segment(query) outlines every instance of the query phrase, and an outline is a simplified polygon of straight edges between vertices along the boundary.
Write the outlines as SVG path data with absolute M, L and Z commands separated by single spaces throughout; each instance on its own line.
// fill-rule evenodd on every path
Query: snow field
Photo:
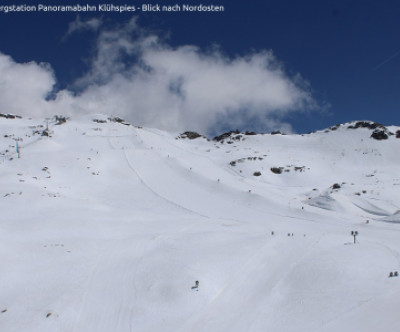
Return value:
M 110 122 L 97 124 L 93 119 L 108 120 L 104 116 L 96 115 L 56 125 L 50 121 L 51 138 L 31 134 L 46 121 L 31 119 L 0 119 L 0 136 L 27 137 L 21 144 L 21 159 L 13 151 L 5 152 L 12 142 L 8 137 L 1 147 L 4 152 L 0 175 L 0 250 L 2 258 L 0 280 L 0 331 L 73 331 L 77 332 L 142 331 L 359 331 L 397 330 L 400 278 L 388 278 L 389 272 L 400 270 L 398 178 L 396 172 L 400 157 L 396 153 L 400 140 L 374 141 L 367 129 L 350 131 L 344 128 L 329 133 L 319 132 L 308 135 L 256 135 L 228 144 L 199 139 L 191 141 L 153 129 L 141 128 Z M 283 167 L 289 171 L 274 175 L 270 167 Z M 352 230 L 358 230 L 357 244 L 353 244 Z M 303 172 L 294 170 L 294 166 L 306 166 Z M 231 161 L 247 158 L 232 167 Z M 338 189 L 331 188 L 334 182 L 342 186 Z M 198 290 L 192 289 L 197 279 L 199 283 Z M 261 171 L 258 177 L 252 174 Z

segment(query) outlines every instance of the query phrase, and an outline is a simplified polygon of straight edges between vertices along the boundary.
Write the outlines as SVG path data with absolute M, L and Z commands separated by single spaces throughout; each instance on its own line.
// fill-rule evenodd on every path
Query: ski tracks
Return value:
M 116 247 L 113 244 L 105 246 L 101 252 L 97 257 L 96 262 L 87 280 L 82 299 L 81 308 L 75 323 L 73 331 L 78 332 L 84 331 L 91 332 L 131 331 L 131 319 L 134 303 L 135 283 L 133 283 L 136 258 L 141 255 L 138 245 L 135 241 L 127 240 L 122 247 L 120 242 Z M 136 257 L 132 257 L 133 252 Z
M 187 208 L 167 198 L 160 194 L 156 191 L 149 185 L 146 182 L 136 169 L 129 159 L 124 148 L 121 149 L 128 166 L 139 180 L 143 186 L 153 194 L 159 198 L 163 200 L 169 204 L 181 210 L 183 210 L 189 213 L 205 218 L 209 218 L 209 216 L 200 213 L 193 210 Z M 114 144 L 111 141 L 109 136 L 109 138 L 110 146 L 114 149 L 116 149 Z M 144 143 L 140 143 L 141 145 Z
M 307 244 L 303 238 L 298 238 L 298 242 L 295 246 L 287 242 L 295 240 L 292 238 L 276 237 L 272 239 L 258 250 L 233 276 L 213 299 L 209 302 L 205 308 L 185 322 L 178 331 L 183 332 L 229 330 L 246 331 L 254 324 L 260 316 L 266 316 L 269 310 L 273 305 L 273 295 L 275 290 L 283 278 L 291 273 L 292 268 L 298 264 L 305 255 L 317 245 L 323 235 L 321 235 L 317 240 Z M 230 312 L 223 311 L 225 307 L 230 307 Z M 246 317 L 243 321 L 240 317 Z

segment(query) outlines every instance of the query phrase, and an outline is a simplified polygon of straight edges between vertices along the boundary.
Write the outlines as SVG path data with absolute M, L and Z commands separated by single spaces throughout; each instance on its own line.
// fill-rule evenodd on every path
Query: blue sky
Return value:
M 121 109 L 133 103 L 133 108 L 147 114 L 132 114 L 131 120 L 168 129 L 179 130 L 186 126 L 211 133 L 227 129 L 290 130 L 301 133 L 352 120 L 366 119 L 388 124 L 400 124 L 400 74 L 400 4 L 396 1 L 277 1 L 259 0 L 245 1 L 227 0 L 215 1 L 205 0 L 204 4 L 224 5 L 225 9 L 223 13 L 142 13 L 128 14 L 106 13 L 81 13 L 78 19 L 76 13 L 0 13 L 0 52 L 12 58 L 6 63 L 16 69 L 21 64 L 33 61 L 35 65 L 20 76 L 32 75 L 32 81 L 43 82 L 34 92 L 30 90 L 23 94 L 35 98 L 39 108 L 55 112 L 55 104 L 61 110 L 83 112 L 90 100 L 105 98 L 116 91 L 131 94 L 133 88 L 135 98 L 126 100 Z M 143 102 L 147 98 L 152 99 L 165 93 L 165 88 L 153 89 L 160 79 L 156 74 L 141 81 L 133 75 L 146 75 L 142 67 L 139 74 L 134 61 L 153 63 L 155 73 L 163 73 L 179 60 L 190 71 L 197 66 L 189 76 L 180 67 L 165 78 L 175 94 L 154 103 Z M 52 94 L 58 98 L 57 103 L 42 105 L 38 95 L 54 84 Z M 107 46 L 112 48 L 121 47 L 121 39 L 130 44 L 129 50 L 121 49 L 118 55 L 99 52 Z M 213 88 L 219 92 L 201 105 L 202 100 L 213 92 L 200 93 L 220 78 L 220 87 Z M 175 4 L 199 4 L 199 1 L 150 0 L 142 3 Z M 23 84 L 17 81 L 18 74 L 11 70 L 3 77 L 11 77 L 8 91 Z M 282 88 L 273 95 L 282 95 L 280 100 L 262 97 L 281 84 Z M 150 51 L 144 44 L 150 37 L 159 39 Z M 201 75 L 201 80 L 189 86 L 184 85 L 193 77 Z M 59 0 L 45 3 L 60 4 L 76 4 L 68 0 Z M 255 72 L 267 63 L 263 77 Z M 230 101 L 242 92 L 248 96 L 239 96 L 234 104 Z M 126 108 L 122 115 L 129 118 L 130 110 Z M 227 66 L 230 74 L 221 79 Z M 99 73 L 101 66 L 106 66 L 109 70 Z M 28 100 L 17 107 L 33 104 Z M 114 40 L 110 43 L 108 37 L 112 32 Z M 129 1 L 133 5 L 139 5 L 143 2 Z M 216 107 L 225 108 L 224 112 L 216 111 Z M 163 104 L 167 105 L 164 112 L 159 109 Z M 139 96 L 144 100 L 134 105 Z M 7 5 L 23 3 L 7 1 Z M 133 20 L 135 28 L 127 27 Z M 4 102 L 0 107 L 5 108 L 10 106 Z M 75 99 L 81 92 L 85 97 Z M 160 113 L 151 113 L 155 107 Z M 228 86 L 232 80 L 236 87 Z M 252 95 L 258 86 L 261 90 Z M 33 78 L 37 73 L 42 79 Z M 48 63 L 47 67 L 38 63 Z M 99 4 L 91 1 L 84 3 Z

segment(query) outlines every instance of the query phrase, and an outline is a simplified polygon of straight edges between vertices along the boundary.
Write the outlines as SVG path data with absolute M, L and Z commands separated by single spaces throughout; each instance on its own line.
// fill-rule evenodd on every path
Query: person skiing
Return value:
M 195 286 L 192 287 L 192 290 L 194 290 L 198 291 L 199 283 L 200 282 L 196 280 L 195 282 Z

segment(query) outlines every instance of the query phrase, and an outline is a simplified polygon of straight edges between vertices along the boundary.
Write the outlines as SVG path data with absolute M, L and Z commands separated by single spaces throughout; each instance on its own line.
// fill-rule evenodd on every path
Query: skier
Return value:
M 198 291 L 199 283 L 200 282 L 196 280 L 195 282 L 195 286 L 192 287 L 192 290 L 194 290 Z

